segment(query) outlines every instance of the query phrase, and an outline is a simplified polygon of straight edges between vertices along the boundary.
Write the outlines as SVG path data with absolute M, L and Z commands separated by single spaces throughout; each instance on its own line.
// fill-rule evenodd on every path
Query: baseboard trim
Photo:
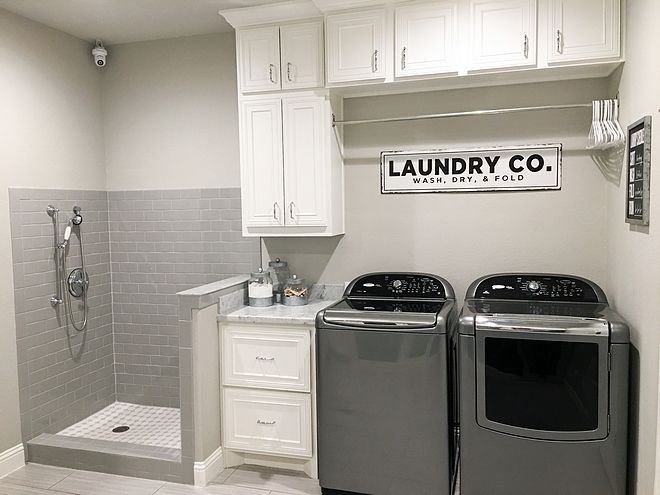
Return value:
M 25 465 L 25 454 L 23 445 L 22 443 L 0 453 L 0 478 L 1 478 L 20 468 Z
M 194 485 L 198 487 L 203 487 L 207 486 L 209 482 L 216 478 L 224 469 L 222 447 L 220 447 L 211 454 L 208 458 L 201 462 L 194 462 Z

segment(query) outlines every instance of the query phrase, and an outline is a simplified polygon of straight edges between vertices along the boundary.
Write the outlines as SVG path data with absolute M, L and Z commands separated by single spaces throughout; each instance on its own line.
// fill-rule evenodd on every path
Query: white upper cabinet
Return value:
M 286 209 L 285 224 L 295 226 L 327 226 L 327 218 L 326 197 L 329 191 L 326 185 L 330 183 L 327 169 L 324 165 L 326 153 L 324 145 L 324 127 L 330 127 L 332 123 L 324 119 L 323 99 L 313 96 L 293 96 L 283 99 L 284 157 L 284 186 L 286 193 Z
M 328 84 L 384 79 L 386 59 L 385 50 L 385 10 L 375 10 L 327 15 L 326 20 L 326 40 L 327 80 Z
M 282 172 L 283 163 L 281 98 L 247 100 L 241 103 L 241 185 L 243 218 L 244 226 L 251 227 L 278 226 L 284 225 L 284 194 Z
M 549 0 L 548 32 L 549 30 L 548 63 L 575 62 L 618 58 L 620 54 L 620 0 Z
M 323 86 L 324 62 L 323 25 L 321 21 L 315 22 L 288 25 L 280 27 L 281 52 L 282 80 L 282 89 L 288 89 L 311 88 Z
M 536 0 L 470 0 L 471 39 L 469 69 L 473 70 L 531 66 L 536 65 L 537 50 L 536 49 L 537 16 Z M 569 0 L 579 2 L 583 0 Z
M 344 233 L 343 186 L 343 166 L 332 127 L 332 110 L 327 92 L 323 91 L 288 92 L 278 96 L 264 95 L 248 96 L 241 98 L 241 182 L 243 217 L 243 235 L 248 236 L 330 236 Z
M 399 77 L 437 74 L 457 71 L 456 52 L 456 43 L 457 31 L 456 27 L 458 7 L 456 3 L 435 3 L 429 3 L 408 5 L 396 8 L 395 13 L 396 38 L 395 53 L 398 58 L 395 62 L 395 76 Z
M 284 89 L 295 89 L 320 87 L 324 85 L 323 74 L 323 29 L 321 20 L 273 27 L 241 29 L 237 36 L 239 59 L 240 87 L 242 93 L 277 91 Z
M 240 84 L 243 92 L 269 91 L 281 89 L 280 76 L 279 27 L 267 27 L 238 31 Z

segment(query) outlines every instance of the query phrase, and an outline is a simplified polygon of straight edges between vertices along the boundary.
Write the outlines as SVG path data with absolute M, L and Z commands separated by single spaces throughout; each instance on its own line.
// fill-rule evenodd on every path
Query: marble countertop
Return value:
M 285 306 L 281 304 L 276 304 L 272 306 L 263 308 L 246 306 L 232 312 L 218 315 L 218 321 L 225 322 L 277 324 L 302 325 L 314 325 L 316 314 L 320 311 L 336 302 L 336 300 L 324 299 L 313 299 L 307 305 L 301 306 Z

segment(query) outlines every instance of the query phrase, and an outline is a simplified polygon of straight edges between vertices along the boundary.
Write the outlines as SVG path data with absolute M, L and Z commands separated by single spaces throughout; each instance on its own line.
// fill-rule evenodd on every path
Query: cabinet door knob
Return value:
M 527 34 L 525 34 L 524 37 L 524 46 L 523 44 L 524 50 L 524 54 L 525 58 L 528 58 L 529 56 L 529 38 Z
M 288 82 L 293 82 L 291 74 L 292 72 L 292 64 L 289 62 L 287 62 L 287 78 Z
M 407 48 L 405 47 L 404 46 L 402 50 L 401 65 L 401 69 L 404 70 L 406 66 L 406 52 Z
M 276 68 L 274 64 L 269 64 L 269 78 L 271 83 L 276 84 L 275 74 L 275 70 Z
M 376 49 L 373 54 L 372 67 L 372 72 L 374 72 L 374 73 L 378 71 L 378 52 L 380 52 Z
M 295 220 L 293 210 L 295 205 L 294 202 L 290 202 L 289 206 L 289 210 L 290 218 L 291 220 Z
M 557 30 L 556 35 L 556 50 L 558 54 L 562 54 L 563 50 L 562 51 L 563 39 L 562 32 L 559 30 Z

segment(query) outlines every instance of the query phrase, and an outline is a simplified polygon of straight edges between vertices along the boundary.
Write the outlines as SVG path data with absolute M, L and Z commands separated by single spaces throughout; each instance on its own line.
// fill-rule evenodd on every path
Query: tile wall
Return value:
M 109 217 L 115 350 L 117 389 L 117 400 L 145 405 L 179 407 L 179 349 L 177 292 L 239 274 L 250 273 L 260 262 L 258 238 L 244 239 L 241 234 L 240 188 L 221 189 L 153 190 L 145 191 L 109 191 Z
M 260 263 L 259 240 L 242 238 L 240 220 L 240 190 L 236 188 L 218 189 L 130 191 L 77 191 L 10 189 L 10 207 L 14 269 L 19 373 L 23 437 L 26 441 L 42 433 L 55 433 L 117 400 L 155 406 L 179 407 L 179 319 L 176 292 L 253 270 Z M 53 254 L 53 223 L 44 211 L 50 203 L 60 208 L 60 237 L 74 204 L 82 206 L 84 221 L 82 228 L 87 269 L 90 275 L 90 320 L 88 332 L 79 333 L 65 325 L 61 308 L 53 309 L 48 300 L 55 290 L 55 268 Z M 68 259 L 69 267 L 79 266 L 78 242 L 74 236 Z
M 112 403 L 115 399 L 109 236 L 108 229 L 107 193 L 98 191 L 81 191 L 10 189 L 10 210 L 14 277 L 19 386 L 23 439 L 27 441 L 43 433 L 55 433 Z M 56 281 L 54 251 L 54 222 L 45 212 L 50 203 L 60 208 L 58 234 L 61 238 L 74 205 L 82 206 L 84 221 L 82 227 L 86 267 L 90 278 L 89 306 L 90 310 L 87 332 L 78 332 L 67 323 L 63 305 L 52 308 L 49 299 L 56 291 Z M 69 270 L 80 266 L 79 243 L 74 233 L 69 246 L 68 259 Z M 78 322 L 82 316 L 74 303 L 74 316 Z

